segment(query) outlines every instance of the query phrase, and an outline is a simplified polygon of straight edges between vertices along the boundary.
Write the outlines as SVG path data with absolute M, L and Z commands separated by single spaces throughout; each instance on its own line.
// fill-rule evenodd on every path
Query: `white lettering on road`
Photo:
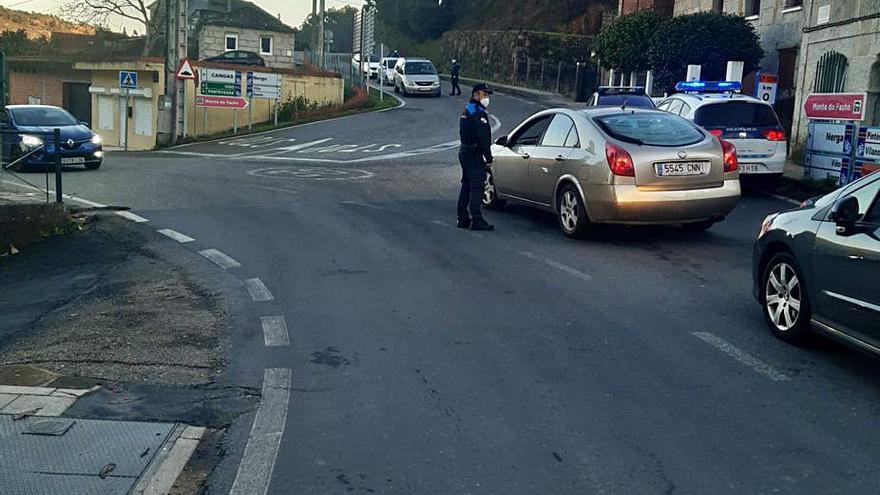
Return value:
M 331 141 L 334 138 L 326 138 L 313 141 L 290 146 L 279 148 L 274 151 L 274 152 L 266 154 L 265 156 L 271 156 L 278 155 L 290 152 L 302 150 L 324 143 Z
M 528 251 L 523 251 L 519 254 L 528 258 L 545 264 L 585 281 L 592 281 L 593 277 L 586 273 L 580 271 L 574 268 L 554 260 L 540 256 Z
M 145 218 L 135 214 L 128 211 L 118 211 L 114 212 L 119 216 L 138 223 L 145 223 L 149 221 L 149 220 Z
M 694 336 L 712 346 L 755 371 L 774 381 L 788 381 L 789 377 L 776 369 L 737 347 L 724 339 L 714 334 L 707 332 L 693 332 Z
M 171 229 L 159 229 L 158 232 L 178 242 L 183 243 L 194 242 L 192 241 L 196 240 L 186 235 Z
M 241 265 L 237 260 L 216 249 L 210 248 L 211 249 L 206 249 L 199 252 L 202 256 L 213 262 L 222 268 L 227 269 L 240 267 Z
M 380 152 L 384 151 L 389 148 L 399 148 L 403 146 L 400 144 L 388 144 L 381 146 L 378 150 L 377 148 L 376 152 Z
M 291 370 L 286 368 L 270 368 L 265 370 L 261 399 L 241 462 L 229 495 L 265 495 L 268 490 L 285 428 L 291 388 Z
M 284 316 L 267 316 L 265 317 L 260 317 L 264 335 L 264 342 L 266 347 L 285 346 L 289 346 L 289 336 L 285 318 Z
M 275 298 L 262 281 L 258 278 L 251 278 L 243 281 L 244 284 L 249 294 L 255 302 L 270 301 Z

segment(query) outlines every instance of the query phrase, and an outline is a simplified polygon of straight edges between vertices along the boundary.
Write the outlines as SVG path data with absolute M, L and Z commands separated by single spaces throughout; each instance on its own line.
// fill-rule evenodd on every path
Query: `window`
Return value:
M 789 8 L 799 7 L 803 5 L 803 0 L 785 0 L 784 4 L 784 8 L 788 9 Z
M 238 49 L 238 34 L 225 34 L 225 51 L 230 51 Z
M 682 116 L 687 115 L 689 114 L 691 110 L 691 106 L 686 103 L 682 102 L 682 106 L 678 114 Z
M 880 189 L 880 180 L 876 180 L 860 188 L 847 196 L 853 196 L 857 197 L 859 204 L 859 214 L 863 219 L 865 221 L 873 221 L 880 220 L 878 216 L 878 209 L 875 203 L 876 198 Z M 870 218 L 866 215 L 868 212 L 870 208 L 871 212 Z M 871 210 L 872 204 L 874 208 Z
M 845 84 L 848 66 L 848 62 L 846 57 L 840 53 L 832 51 L 826 53 L 822 56 L 817 64 L 816 74 L 814 84 L 814 91 L 820 93 L 824 93 L 843 92 Z
M 747 17 L 754 16 L 759 16 L 760 14 L 761 0 L 746 0 L 745 5 L 744 15 Z
M 683 105 L 683 101 L 676 99 L 671 99 L 668 106 L 665 110 L 670 113 L 678 115 Z
M 563 147 L 574 124 L 570 118 L 561 114 L 556 114 L 553 118 L 544 135 L 541 144 L 542 146 L 553 147 Z
M 698 108 L 695 113 L 694 122 L 703 127 L 710 129 L 714 129 L 746 127 L 779 127 L 779 122 L 771 106 L 765 104 L 746 101 L 728 101 L 730 102 L 706 104 Z
M 529 123 L 513 139 L 513 144 L 521 146 L 534 146 L 539 143 L 544 132 L 550 124 L 550 117 L 546 116 L 533 121 Z
M 641 145 L 670 147 L 685 146 L 702 141 L 706 136 L 696 127 L 688 121 L 678 116 L 661 112 L 643 112 L 631 113 L 627 112 L 603 115 L 593 118 L 597 125 L 607 134 L 617 139 Z
M 657 109 L 664 111 L 668 111 L 669 106 L 672 102 L 672 100 L 665 100 L 658 105 Z
M 273 38 L 270 36 L 260 36 L 260 53 L 264 54 L 273 55 Z
M 576 148 L 580 147 L 579 138 L 576 127 L 573 125 L 565 142 L 565 147 Z

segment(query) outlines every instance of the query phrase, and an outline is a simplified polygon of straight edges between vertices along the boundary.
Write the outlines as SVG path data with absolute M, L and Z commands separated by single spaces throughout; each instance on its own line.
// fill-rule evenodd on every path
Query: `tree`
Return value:
M 702 66 L 701 77 L 707 80 L 720 80 L 724 78 L 728 61 L 744 61 L 744 73 L 748 74 L 756 69 L 764 54 L 757 35 L 752 24 L 743 17 L 729 14 L 699 13 L 676 17 L 661 24 L 654 34 L 651 41 L 648 59 L 651 67 L 655 74 L 655 88 L 672 90 L 676 81 L 684 79 L 688 64 L 697 64 Z
M 137 22 L 143 25 L 146 38 L 144 46 L 144 54 L 148 53 L 151 48 L 150 12 L 147 4 L 142 0 L 72 0 L 59 7 L 63 18 L 101 26 L 107 25 L 108 20 L 114 17 L 120 17 Z M 162 1 L 158 0 L 159 9 L 162 9 L 164 4 Z M 163 27 L 160 31 L 165 32 Z
M 603 66 L 627 72 L 649 69 L 649 60 L 648 55 L 654 35 L 664 22 L 655 12 L 648 10 L 643 10 L 619 17 L 603 29 L 598 36 L 595 43 L 596 51 L 601 60 Z
M 456 18 L 451 1 L 445 1 L 439 4 L 437 0 L 368 0 L 366 5 L 377 9 L 382 23 L 403 35 L 419 41 L 437 38 L 452 26 Z

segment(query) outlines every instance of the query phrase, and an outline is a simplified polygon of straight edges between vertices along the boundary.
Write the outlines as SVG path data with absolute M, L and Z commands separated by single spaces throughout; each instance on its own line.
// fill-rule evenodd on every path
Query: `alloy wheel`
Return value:
M 493 204 L 497 197 L 496 193 L 496 189 L 491 174 L 487 174 L 486 180 L 484 184 L 484 188 L 482 200 L 484 205 L 489 206 Z
M 783 332 L 790 330 L 797 324 L 801 309 L 802 299 L 801 285 L 796 272 L 789 264 L 782 262 L 775 265 L 770 271 L 765 284 L 765 308 L 770 320 L 777 329 Z
M 571 232 L 575 231 L 578 225 L 579 211 L 578 201 L 573 191 L 570 190 L 566 190 L 561 198 L 559 210 L 559 216 L 563 227 L 567 232 Z

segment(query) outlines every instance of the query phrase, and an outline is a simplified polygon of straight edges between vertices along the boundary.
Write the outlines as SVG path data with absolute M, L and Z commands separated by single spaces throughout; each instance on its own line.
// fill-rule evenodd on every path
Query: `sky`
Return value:
M 310 12 L 312 7 L 312 0 L 249 0 L 276 16 L 280 12 L 282 21 L 294 27 L 299 27 Z M 18 10 L 30 11 L 57 15 L 57 9 L 66 0 L 0 0 L 0 5 Z M 144 29 L 131 21 L 123 22 L 121 19 L 117 19 L 109 26 L 111 30 L 120 31 L 125 25 L 130 35 L 135 28 L 139 33 Z M 348 4 L 359 8 L 362 4 L 363 0 L 325 0 L 326 9 L 343 7 Z

